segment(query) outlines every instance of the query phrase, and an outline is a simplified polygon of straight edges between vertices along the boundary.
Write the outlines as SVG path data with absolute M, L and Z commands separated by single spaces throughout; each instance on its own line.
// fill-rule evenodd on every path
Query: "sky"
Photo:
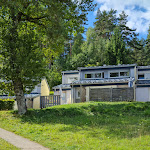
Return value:
M 128 21 L 127 26 L 128 26 L 133 29 L 136 29 L 136 32 L 139 33 L 139 39 L 144 38 L 146 39 L 148 31 L 148 30 L 150 23 L 150 0 L 94 0 L 94 2 L 98 4 L 94 12 L 90 12 L 88 15 L 88 20 L 87 24 L 89 24 L 84 27 L 88 28 L 89 26 L 94 27 L 93 24 L 95 21 L 96 14 L 98 9 L 102 10 L 100 11 L 107 10 L 105 11 L 110 11 L 111 8 L 115 10 L 117 10 L 117 15 L 119 15 L 123 10 L 128 16 Z

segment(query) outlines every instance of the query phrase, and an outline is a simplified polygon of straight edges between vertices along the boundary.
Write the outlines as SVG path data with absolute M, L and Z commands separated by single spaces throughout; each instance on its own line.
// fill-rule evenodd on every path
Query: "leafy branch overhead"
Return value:
M 24 92 L 28 92 L 32 90 L 37 83 L 44 77 L 46 76 L 48 68 L 48 62 L 50 65 L 52 57 L 59 53 L 63 49 L 64 41 L 69 39 L 70 35 L 75 31 L 79 32 L 82 29 L 80 24 L 84 24 L 86 20 L 86 16 L 88 11 L 93 11 L 95 6 L 93 3 L 93 0 L 83 0 L 79 1 L 75 0 L 74 1 L 70 0 L 23 0 L 0 0 L 0 26 L 1 24 L 0 33 L 0 56 L 2 59 L 1 63 L 0 77 L 3 81 L 7 80 L 7 81 L 12 83 L 12 85 L 16 98 L 20 114 L 24 114 L 26 111 L 25 101 L 24 96 Z

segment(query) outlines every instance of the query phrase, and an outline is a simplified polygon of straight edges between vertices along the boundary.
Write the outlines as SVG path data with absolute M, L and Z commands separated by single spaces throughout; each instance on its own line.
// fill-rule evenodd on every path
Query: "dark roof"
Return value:
M 147 84 L 145 85 L 150 84 L 150 80 L 138 80 L 137 79 L 136 84 L 145 84 L 143 85 Z
M 70 70 L 66 71 L 62 71 L 62 73 L 78 73 L 80 71 L 76 70 Z
M 111 68 L 118 68 L 118 67 L 120 68 L 124 67 L 122 68 L 127 67 L 133 67 L 138 65 L 135 64 L 121 64 L 117 65 L 106 65 L 100 66 L 86 67 L 78 67 L 78 70 L 91 69 L 98 69 Z

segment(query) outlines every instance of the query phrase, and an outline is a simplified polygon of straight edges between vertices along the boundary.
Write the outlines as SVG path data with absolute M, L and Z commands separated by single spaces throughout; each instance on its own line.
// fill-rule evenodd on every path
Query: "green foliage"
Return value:
M 106 64 L 111 65 L 123 64 L 127 64 L 130 63 L 128 57 L 128 52 L 126 48 L 124 40 L 122 36 L 121 31 L 119 27 L 118 27 L 114 29 L 114 34 L 113 32 L 112 37 L 110 41 L 108 41 L 106 55 Z M 125 56 L 127 57 L 124 57 Z
M 149 65 L 150 63 L 150 25 L 149 28 L 146 41 L 144 42 L 146 43 L 145 47 L 146 55 L 145 53 L 146 57 L 146 65 Z
M 49 71 L 49 73 L 47 75 L 47 80 L 50 86 L 51 91 L 53 86 L 54 87 L 56 85 L 57 85 L 61 84 L 62 80 L 62 77 L 61 72 L 58 67 L 57 69 L 55 65 L 53 65 Z
M 3 150 L 20 150 L 20 149 L 16 147 L 4 140 L 0 138 L 0 149 Z
M 132 54 L 131 57 L 132 57 L 132 61 L 138 65 L 144 66 L 145 65 L 149 65 L 148 60 L 148 55 L 146 49 L 146 41 L 144 39 L 138 40 L 137 38 L 136 43 L 131 54 Z
M 109 11 L 108 12 L 104 10 L 104 11 L 101 12 L 98 8 L 96 19 L 96 22 L 94 23 L 95 25 L 95 30 L 98 36 L 101 37 L 105 38 L 106 39 L 110 39 L 111 35 L 113 31 L 116 26 L 117 22 L 116 13 L 117 11 L 112 9 Z
M 14 102 L 16 102 L 12 99 L 0 99 L 0 110 L 12 110 L 14 105 Z
M 58 1 L 52 0 L 51 1 L 47 0 L 40 1 L 34 0 L 17 1 L 1 0 L 0 3 L 0 59 L 0 77 L 4 83 L 4 80 L 12 84 L 12 88 L 7 88 L 10 92 L 13 87 L 17 102 L 21 105 L 19 111 L 20 114 L 24 114 L 26 112 L 25 108 L 25 103 L 24 92 L 30 93 L 42 78 L 46 76 L 48 68 L 48 62 L 50 68 L 53 61 L 53 57 L 56 57 L 63 48 L 64 42 L 75 31 L 82 32 L 81 24 L 84 24 L 86 20 L 87 11 L 93 11 L 95 7 L 95 4 L 93 4 L 93 0 L 74 1 L 70 0 L 65 1 L 59 0 Z
M 50 91 L 50 95 L 54 95 L 54 91 Z
M 55 106 L 50 108 L 39 110 L 29 110 L 26 115 L 19 116 L 15 111 L 8 112 L 0 112 L 0 127 L 12 131 L 29 139 L 39 143 L 49 148 L 58 150 L 62 149 L 66 150 L 71 149 L 95 150 L 98 149 L 104 150 L 109 149 L 123 149 L 121 150 L 131 149 L 135 150 L 140 149 L 149 149 L 150 131 L 149 125 L 150 121 L 149 117 L 146 113 L 150 107 L 150 103 L 130 102 L 113 102 L 103 102 L 99 103 L 93 102 L 88 103 L 80 103 L 76 104 L 64 105 Z

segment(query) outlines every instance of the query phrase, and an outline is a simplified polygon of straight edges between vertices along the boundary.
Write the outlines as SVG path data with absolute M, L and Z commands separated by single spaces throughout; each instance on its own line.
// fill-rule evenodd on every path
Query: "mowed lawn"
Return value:
M 39 110 L 29 110 L 27 114 L 22 116 L 17 115 L 17 112 L 9 111 L 0 111 L 0 127 L 13 132 L 24 137 L 28 138 L 41 144 L 46 147 L 50 148 L 53 150 L 150 150 L 150 103 L 125 102 L 119 103 L 115 102 L 111 103 L 107 102 L 93 102 L 89 103 L 85 103 L 71 104 L 52 107 L 47 109 Z

